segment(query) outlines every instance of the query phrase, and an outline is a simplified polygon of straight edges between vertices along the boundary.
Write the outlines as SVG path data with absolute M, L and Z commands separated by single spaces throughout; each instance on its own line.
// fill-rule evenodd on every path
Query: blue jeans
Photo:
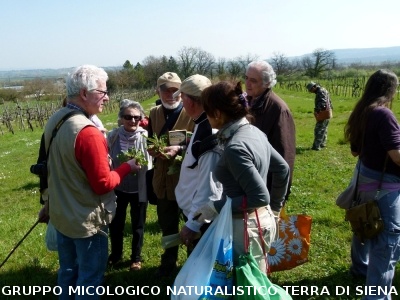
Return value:
M 102 286 L 104 274 L 106 270 L 108 255 L 108 239 L 106 235 L 99 233 L 87 238 L 70 238 L 57 231 L 57 241 L 60 267 L 58 273 L 58 285 L 63 289 L 59 299 L 84 299 L 88 298 L 97 299 L 101 297 L 95 294 L 96 287 Z M 92 285 L 94 288 L 88 289 L 89 293 L 93 293 L 96 295 L 92 295 L 73 293 L 69 294 L 69 287 L 77 287 L 84 288 Z M 101 229 L 107 234 L 108 228 Z
M 379 197 L 378 204 L 382 218 L 384 222 L 384 231 L 374 238 L 369 240 L 362 244 L 354 235 L 352 239 L 351 252 L 352 267 L 351 268 L 352 272 L 366 277 L 366 286 L 385 287 L 390 291 L 395 271 L 396 264 L 400 259 L 400 191 L 383 192 L 383 196 Z M 361 166 L 360 174 L 368 178 L 371 178 L 379 181 L 382 172 L 374 171 L 363 166 Z M 391 299 L 390 295 L 366 295 L 361 299 Z M 396 176 L 385 174 L 383 182 L 395 182 L 399 180 Z

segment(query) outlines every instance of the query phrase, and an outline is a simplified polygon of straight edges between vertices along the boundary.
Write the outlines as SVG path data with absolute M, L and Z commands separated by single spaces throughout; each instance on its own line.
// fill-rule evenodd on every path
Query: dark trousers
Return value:
M 125 223 L 128 204 L 130 204 L 130 213 L 132 232 L 131 259 L 132 262 L 137 262 L 141 261 L 141 253 L 143 245 L 144 231 L 145 222 L 146 220 L 147 202 L 139 202 L 138 194 L 126 193 L 118 191 L 114 191 L 117 196 L 117 203 L 116 214 L 109 227 L 110 231 L 111 245 L 111 256 L 113 259 L 117 259 L 122 256 L 123 250 L 123 240 Z
M 189 257 L 200 240 L 201 237 L 192 242 L 192 247 L 188 248 L 190 247 L 187 248 L 187 257 Z M 200 228 L 201 236 L 203 235 L 210 226 L 213 223 L 211 222 L 209 223 L 204 223 Z M 188 218 L 183 214 L 184 221 L 187 222 L 188 220 Z
M 162 236 L 167 236 L 173 234 L 179 233 L 180 209 L 176 201 L 172 201 L 165 199 L 158 199 L 157 206 L 157 210 L 158 222 L 162 232 Z M 175 246 L 177 247 L 172 247 L 165 250 L 161 257 L 161 266 L 168 269 L 175 267 L 178 255 L 179 246 Z

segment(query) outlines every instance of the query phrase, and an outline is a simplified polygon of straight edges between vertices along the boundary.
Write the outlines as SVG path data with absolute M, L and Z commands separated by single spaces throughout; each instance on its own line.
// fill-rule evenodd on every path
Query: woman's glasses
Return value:
M 122 115 L 123 119 L 130 121 L 130 120 L 134 119 L 136 122 L 141 120 L 142 119 L 141 116 L 137 116 L 136 114 L 136 116 L 128 115 L 123 115 L 123 117 Z

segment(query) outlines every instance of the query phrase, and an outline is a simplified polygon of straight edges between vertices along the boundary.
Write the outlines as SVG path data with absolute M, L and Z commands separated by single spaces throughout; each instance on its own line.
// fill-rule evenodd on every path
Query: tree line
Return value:
M 214 80 L 239 79 L 243 79 L 246 67 L 251 61 L 260 59 L 257 55 L 248 54 L 234 59 L 216 58 L 210 53 L 198 47 L 184 47 L 178 51 L 177 55 L 168 57 L 162 56 L 157 57 L 152 55 L 145 58 L 142 63 L 137 62 L 134 66 L 129 60 L 126 60 L 121 69 L 110 74 L 110 81 L 111 87 L 124 88 L 149 88 L 154 87 L 158 77 L 162 74 L 168 71 L 175 72 L 183 79 L 196 73 L 204 75 Z M 295 59 L 291 59 L 284 54 L 276 51 L 268 61 L 273 66 L 278 78 L 278 82 L 282 82 L 303 79 L 323 79 L 337 77 L 348 77 L 367 76 L 378 68 L 386 68 L 391 69 L 398 74 L 400 74 L 400 62 L 385 62 L 378 65 L 370 65 L 358 63 L 354 63 L 349 65 L 338 64 L 334 52 L 320 48 L 314 50 L 311 54 Z
M 107 84 L 109 90 L 120 98 L 127 92 L 154 89 L 159 76 L 168 71 L 175 72 L 183 79 L 197 73 L 208 77 L 215 81 L 220 80 L 243 80 L 246 67 L 251 61 L 261 59 L 256 55 L 249 54 L 232 59 L 220 58 L 216 59 L 212 54 L 198 47 L 182 47 L 174 57 L 148 55 L 142 62 L 138 62 L 134 65 L 127 59 L 119 69 L 107 70 L 109 77 Z M 336 78 L 353 78 L 369 76 L 374 71 L 379 68 L 388 68 L 400 75 L 400 62 L 385 62 L 378 65 L 357 64 L 345 65 L 338 64 L 334 52 L 319 48 L 308 55 L 295 59 L 291 59 L 281 52 L 275 52 L 268 60 L 276 72 L 278 81 L 283 86 L 292 86 L 299 82 L 312 80 L 318 81 Z M 0 89 L 0 103 L 34 100 L 39 101 L 61 101 L 65 96 L 65 85 L 64 78 L 42 78 L 38 77 L 17 83 L 22 89 Z M 355 97 L 359 93 L 352 93 Z

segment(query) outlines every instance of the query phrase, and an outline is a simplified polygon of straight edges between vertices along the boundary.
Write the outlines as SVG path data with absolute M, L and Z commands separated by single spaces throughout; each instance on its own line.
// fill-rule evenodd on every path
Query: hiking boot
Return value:
M 122 257 L 121 256 L 117 257 L 116 257 L 111 254 L 110 256 L 109 254 L 108 261 L 108 265 L 110 266 L 114 266 L 121 262 L 122 261 Z
M 348 272 L 351 277 L 356 280 L 365 280 L 366 278 L 366 276 L 355 271 L 351 268 L 350 268 Z
M 169 266 L 162 266 L 164 265 L 159 266 L 154 274 L 155 277 L 158 278 L 167 277 L 171 276 L 174 271 L 175 271 L 177 267 L 176 264 L 175 265 Z
M 138 262 L 132 262 L 130 266 L 130 271 L 137 271 L 141 269 L 141 263 L 140 261 Z

